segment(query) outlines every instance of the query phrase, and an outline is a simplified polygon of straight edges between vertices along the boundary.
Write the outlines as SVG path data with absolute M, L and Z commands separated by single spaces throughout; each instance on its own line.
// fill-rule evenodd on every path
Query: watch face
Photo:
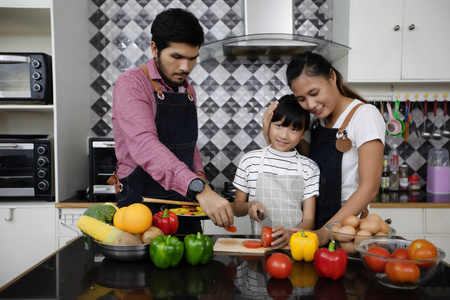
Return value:
M 190 187 L 191 191 L 195 193 L 199 193 L 203 191 L 204 187 L 204 185 L 203 181 L 199 179 L 196 179 L 191 182 Z

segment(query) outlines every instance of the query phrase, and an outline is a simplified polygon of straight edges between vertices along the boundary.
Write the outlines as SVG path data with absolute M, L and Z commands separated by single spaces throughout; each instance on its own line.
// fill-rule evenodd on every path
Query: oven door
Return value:
M 26 56 L 0 54 L 0 98 L 9 99 L 30 99 L 31 97 L 30 81 L 31 77 L 30 72 L 30 58 Z
M 91 139 L 90 156 L 90 189 L 91 195 L 106 195 L 104 194 L 114 195 L 115 191 L 114 186 L 109 185 L 107 181 L 113 174 L 116 169 L 117 161 L 115 154 L 115 144 L 113 138 L 99 138 L 95 139 Z
M 34 181 L 34 143 L 0 143 L 0 197 L 17 196 L 35 196 Z

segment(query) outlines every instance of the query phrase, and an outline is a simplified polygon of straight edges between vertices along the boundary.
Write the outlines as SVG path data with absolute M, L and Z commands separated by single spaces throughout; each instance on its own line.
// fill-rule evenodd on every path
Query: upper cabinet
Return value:
M 88 8 L 89 0 L 0 0 L 0 52 L 44 52 L 52 57 L 53 83 L 53 105 L 27 104 L 8 104 L 0 103 L 0 134 L 21 135 L 44 134 L 53 139 L 55 175 L 55 201 L 62 201 L 72 197 L 80 190 L 85 190 L 88 186 L 88 140 L 91 134 L 90 125 L 90 101 Z
M 446 0 L 367 0 L 361 1 L 346 0 L 334 2 L 334 12 L 333 37 L 335 41 L 349 45 L 351 49 L 347 57 L 334 63 L 348 81 L 353 82 L 391 82 L 424 81 L 450 81 L 450 36 L 448 32 L 450 28 L 450 1 Z

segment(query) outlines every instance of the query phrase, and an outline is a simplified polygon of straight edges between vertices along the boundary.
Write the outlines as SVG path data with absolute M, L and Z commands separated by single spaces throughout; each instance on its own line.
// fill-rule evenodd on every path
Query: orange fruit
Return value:
M 123 224 L 123 214 L 127 207 L 123 207 L 119 209 L 118 209 L 114 215 L 113 220 L 113 225 L 117 228 L 121 230 L 125 230 Z
M 122 218 L 122 223 L 124 230 L 133 234 L 139 234 L 145 231 L 152 226 L 152 213 L 150 209 L 145 205 L 141 203 L 135 203 L 130 205 L 124 210 Z

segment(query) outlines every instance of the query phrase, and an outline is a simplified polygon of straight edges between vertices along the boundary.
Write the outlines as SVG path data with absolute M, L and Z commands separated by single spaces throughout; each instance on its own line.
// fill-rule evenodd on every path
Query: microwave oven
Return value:
M 42 199 L 50 201 L 54 201 L 54 176 L 52 140 L 45 138 L 4 138 L 3 136 L 0 140 L 0 197 L 4 200 L 18 197 Z
M 116 202 L 115 193 L 115 188 L 107 183 L 107 181 L 113 174 L 117 166 L 117 160 L 115 154 L 115 143 L 113 138 L 108 138 L 94 137 L 89 139 L 89 168 L 90 172 L 89 183 L 89 200 L 93 202 Z
M 44 53 L 14 53 L 0 52 L 0 104 L 5 103 L 28 103 L 49 104 L 53 103 L 52 78 L 52 57 Z

